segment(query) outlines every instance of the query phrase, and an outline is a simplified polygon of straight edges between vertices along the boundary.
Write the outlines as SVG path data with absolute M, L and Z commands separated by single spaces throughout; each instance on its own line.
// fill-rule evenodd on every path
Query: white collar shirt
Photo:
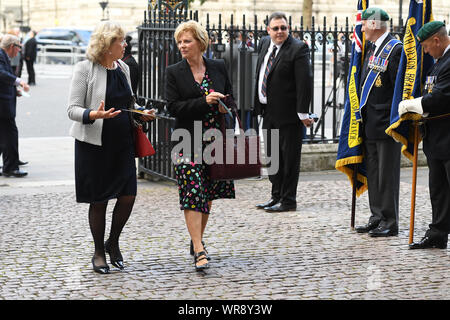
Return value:
M 377 39 L 374 44 L 375 45 L 374 54 L 375 55 L 382 44 L 383 42 L 389 34 L 389 32 L 387 31 Z
M 279 54 L 282 44 L 278 45 L 274 44 L 272 40 L 271 39 L 269 47 L 265 56 L 259 73 L 258 86 L 258 92 L 259 100 L 261 104 L 267 104 L 267 96 L 262 95 L 262 85 L 264 77 L 265 70 L 270 56 L 272 54 L 273 48 L 275 45 L 277 48 L 277 50 L 275 54 L 275 57 Z

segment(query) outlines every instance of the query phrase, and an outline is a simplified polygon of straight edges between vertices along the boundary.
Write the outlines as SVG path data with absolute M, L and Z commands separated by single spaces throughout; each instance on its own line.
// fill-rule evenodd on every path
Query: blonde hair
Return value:
M 206 29 L 197 22 L 192 20 L 182 23 L 176 28 L 174 36 L 175 39 L 177 43 L 182 33 L 187 32 L 191 32 L 192 36 L 199 42 L 201 52 L 206 52 L 206 50 L 209 44 L 209 37 L 207 32 Z
M 107 52 L 114 41 L 125 36 L 125 32 L 119 23 L 111 21 L 103 21 L 97 25 L 92 34 L 86 51 L 86 55 L 88 60 L 99 63 L 103 55 Z

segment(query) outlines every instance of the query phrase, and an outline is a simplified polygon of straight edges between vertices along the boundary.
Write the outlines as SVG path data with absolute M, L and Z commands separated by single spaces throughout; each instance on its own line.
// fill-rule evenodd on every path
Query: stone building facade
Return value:
M 27 25 L 38 31 L 44 27 L 65 26 L 73 26 L 92 27 L 103 18 L 108 18 L 120 22 L 128 32 L 133 30 L 144 20 L 144 12 L 147 7 L 147 0 L 110 0 L 106 9 L 103 13 L 98 1 L 90 0 L 0 0 L 0 32 L 4 32 L 13 27 L 19 26 L 22 19 L 22 25 Z M 247 24 L 254 24 L 254 15 L 258 15 L 259 25 L 267 15 L 274 11 L 283 11 L 292 16 L 294 25 L 299 25 L 300 21 L 303 0 L 285 0 L 281 2 L 277 2 L 270 0 L 208 0 L 201 6 L 199 0 L 195 0 L 190 7 L 193 11 L 198 9 L 200 21 L 205 21 L 208 12 L 212 23 L 217 23 L 219 14 L 221 14 L 223 23 L 230 24 L 230 15 L 234 14 L 234 24 L 242 25 L 244 13 Z M 334 22 L 334 18 L 338 17 L 338 25 L 344 25 L 346 16 L 350 18 L 348 22 L 353 23 L 355 19 L 356 0 L 343 1 L 339 0 L 314 0 L 313 9 L 316 24 L 323 25 L 323 16 Z M 383 7 L 390 15 L 396 25 L 398 24 L 399 10 L 399 0 L 371 0 L 369 5 Z M 436 20 L 450 21 L 450 2 L 446 0 L 433 0 L 433 12 Z M 409 1 L 403 0 L 402 17 L 407 17 Z

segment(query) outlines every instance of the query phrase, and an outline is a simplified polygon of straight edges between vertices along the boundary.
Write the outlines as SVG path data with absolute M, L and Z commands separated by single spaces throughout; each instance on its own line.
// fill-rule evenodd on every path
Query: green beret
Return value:
M 382 9 L 374 7 L 370 7 L 372 8 L 368 8 L 362 12 L 362 20 L 370 20 L 385 21 L 389 21 L 390 18 L 388 14 Z
M 443 22 L 439 21 L 433 21 L 425 24 L 421 27 L 416 36 L 419 41 L 420 42 L 421 42 L 427 39 L 437 32 L 440 28 L 444 27 L 445 25 Z

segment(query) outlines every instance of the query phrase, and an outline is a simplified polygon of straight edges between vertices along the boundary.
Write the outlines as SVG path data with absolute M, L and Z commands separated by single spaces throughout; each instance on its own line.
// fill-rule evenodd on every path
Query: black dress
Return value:
M 103 120 L 102 139 L 102 146 L 95 145 L 75 140 L 75 174 L 76 196 L 77 202 L 89 203 L 104 202 L 119 196 L 136 195 L 137 184 L 136 175 L 136 168 L 134 154 L 134 140 L 132 123 L 129 112 L 121 112 L 117 117 Z M 107 83 L 105 105 L 105 111 L 112 107 L 116 109 L 128 107 L 132 94 L 124 73 L 118 66 L 115 70 L 107 70 Z

